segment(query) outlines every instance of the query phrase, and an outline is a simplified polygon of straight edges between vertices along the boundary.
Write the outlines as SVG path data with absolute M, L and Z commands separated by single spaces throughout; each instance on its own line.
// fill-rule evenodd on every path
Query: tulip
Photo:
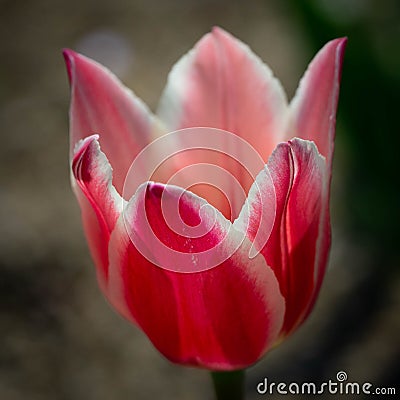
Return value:
M 268 67 L 244 44 L 222 29 L 216 27 L 199 41 L 172 69 L 156 115 L 152 114 L 144 103 L 125 87 L 103 66 L 70 50 L 64 51 L 71 88 L 70 129 L 70 152 L 72 185 L 81 209 L 84 228 L 102 292 L 119 313 L 140 328 L 163 355 L 173 362 L 218 371 L 231 371 L 248 367 L 299 327 L 313 309 L 326 269 L 330 244 L 329 196 L 335 129 L 335 122 L 345 38 L 332 40 L 323 47 L 310 64 L 292 101 L 288 103 L 283 89 Z M 229 211 L 217 192 L 201 185 L 193 190 L 168 182 L 169 177 L 197 160 L 202 154 L 184 154 L 151 180 L 143 181 L 134 193 L 124 196 L 129 174 L 140 174 L 162 149 L 158 148 L 135 169 L 129 169 L 144 148 L 169 132 L 198 127 L 207 127 L 230 132 L 256 150 L 263 162 L 254 179 L 242 173 L 236 174 L 246 196 L 239 208 Z M 200 225 L 206 229 L 202 235 L 185 236 L 185 230 Z M 222 159 L 222 170 L 235 174 L 237 165 Z M 166 221 L 169 212 L 171 221 L 180 221 L 175 231 Z M 216 182 L 224 182 L 215 172 Z M 181 173 L 185 182 L 190 174 Z M 168 256 L 170 250 L 177 258 Z M 239 202 L 233 194 L 232 202 Z

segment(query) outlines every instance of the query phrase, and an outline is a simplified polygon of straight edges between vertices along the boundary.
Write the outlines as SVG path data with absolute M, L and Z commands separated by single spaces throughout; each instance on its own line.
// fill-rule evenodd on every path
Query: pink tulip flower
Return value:
M 84 229 L 96 267 L 99 284 L 106 297 L 119 313 L 142 329 L 157 349 L 172 362 L 216 370 L 232 370 L 247 367 L 261 358 L 268 350 L 290 334 L 305 320 L 314 306 L 326 269 L 330 244 L 329 196 L 335 129 L 335 122 L 345 38 L 332 40 L 323 47 L 310 64 L 292 101 L 288 103 L 283 89 L 268 67 L 244 44 L 220 28 L 213 28 L 172 69 L 156 115 L 152 114 L 143 102 L 127 89 L 105 67 L 71 50 L 64 51 L 71 87 L 70 130 L 70 153 L 73 188 L 81 207 Z M 200 185 L 192 190 L 167 182 L 171 175 L 201 158 L 201 154 L 185 154 L 138 187 L 137 191 L 124 198 L 124 187 L 129 173 L 140 173 L 141 166 L 130 172 L 130 166 L 145 147 L 165 133 L 192 127 L 210 127 L 230 132 L 256 149 L 264 163 L 253 180 L 243 173 L 236 174 L 246 196 L 237 211 L 230 211 L 217 191 Z M 166 222 L 165 211 L 188 229 L 203 224 L 207 229 L 205 234 L 187 237 L 184 229 L 176 231 Z M 181 271 L 169 267 L 175 260 L 167 255 L 170 248 L 185 261 Z M 223 159 L 221 168 L 235 175 L 237 166 Z M 216 173 L 211 175 L 222 184 L 224 180 Z M 157 159 L 157 150 L 147 160 Z M 250 255 L 252 246 L 258 251 Z M 148 236 L 151 230 L 157 239 Z

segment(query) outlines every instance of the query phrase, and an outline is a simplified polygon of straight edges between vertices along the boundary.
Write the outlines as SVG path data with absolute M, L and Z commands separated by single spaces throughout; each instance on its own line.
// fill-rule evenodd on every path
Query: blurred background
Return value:
M 220 25 L 248 44 L 271 67 L 291 98 L 299 80 L 312 56 L 329 39 L 348 35 L 339 108 L 332 195 L 333 243 L 329 270 L 315 311 L 303 327 L 248 372 L 247 399 L 257 399 L 256 386 L 265 377 L 274 382 L 320 382 L 335 378 L 337 371 L 346 371 L 351 381 L 370 382 L 377 386 L 400 388 L 400 289 L 398 229 L 400 208 L 398 160 L 399 149 L 400 65 L 400 3 L 396 0 L 306 0 L 291 1 L 257 0 L 250 2 L 231 0 L 95 0 L 30 0 L 22 1 L 0 0 L 0 27 L 1 46 L 0 81 L 0 341 L 0 400 L 137 399 L 213 399 L 209 375 L 204 371 L 173 366 L 156 352 L 143 334 L 116 315 L 103 298 L 97 286 L 94 270 L 82 231 L 79 209 L 70 188 L 68 162 L 68 123 L 69 89 L 61 52 L 62 47 L 73 48 L 107 65 L 154 110 L 171 66 L 213 25 Z

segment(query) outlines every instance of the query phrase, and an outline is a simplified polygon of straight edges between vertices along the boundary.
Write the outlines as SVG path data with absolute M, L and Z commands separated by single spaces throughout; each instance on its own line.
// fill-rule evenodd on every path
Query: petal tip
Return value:
M 72 83 L 72 70 L 74 62 L 75 57 L 76 59 L 77 54 L 78 53 L 76 53 L 70 49 L 66 48 L 65 47 L 62 51 L 63 56 L 65 61 L 66 66 L 69 80 L 70 83 Z
M 216 25 L 212 27 L 211 32 L 214 35 L 227 35 L 228 33 L 227 31 L 220 27 Z
M 338 72 L 338 82 L 340 82 L 342 73 L 342 68 L 344 59 L 344 55 L 348 39 L 347 37 L 341 37 L 343 38 L 339 38 L 332 41 L 334 43 L 336 50 L 336 68 Z
M 214 40 L 220 43 L 220 42 L 224 40 L 239 41 L 236 37 L 234 37 L 231 33 L 224 29 L 218 26 L 213 26 L 212 31 L 211 29 L 210 35 Z
M 338 52 L 341 58 L 343 57 L 344 51 L 346 47 L 348 40 L 348 38 L 346 37 L 343 37 L 333 40 L 333 43 L 335 43 Z
M 146 192 L 146 193 L 149 197 L 150 195 L 154 197 L 161 198 L 162 195 L 164 191 L 165 187 L 163 184 L 150 181 L 150 182 L 147 183 Z
M 99 135 L 97 134 L 93 134 L 81 140 L 75 145 L 73 161 L 73 165 L 75 165 L 77 161 L 78 160 L 83 157 L 83 155 L 88 149 L 90 147 L 97 144 L 98 147 L 99 145 Z
M 340 37 L 342 38 L 337 38 L 332 40 L 329 42 L 328 42 L 327 46 L 332 46 L 336 51 L 336 57 L 340 62 L 340 64 L 343 60 L 344 54 L 344 52 L 347 44 L 348 38 L 346 37 Z
M 346 36 L 338 38 L 336 40 L 339 44 L 340 45 L 344 46 L 346 45 L 348 41 L 348 37 Z
M 344 54 L 345 49 L 347 45 L 348 39 L 347 37 L 343 37 L 338 39 L 337 38 L 338 44 L 338 49 L 341 61 L 343 60 Z

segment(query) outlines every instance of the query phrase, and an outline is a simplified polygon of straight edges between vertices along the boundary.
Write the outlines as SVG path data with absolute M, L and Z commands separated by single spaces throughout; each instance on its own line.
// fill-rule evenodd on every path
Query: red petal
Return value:
M 204 36 L 193 49 L 176 64 L 170 74 L 166 88 L 160 102 L 159 115 L 171 130 L 190 127 L 204 126 L 217 128 L 233 132 L 248 141 L 258 151 L 265 162 L 276 145 L 279 137 L 283 132 L 287 115 L 287 102 L 285 94 L 278 80 L 274 78 L 268 67 L 243 43 L 220 28 L 214 28 L 211 33 Z
M 309 140 L 314 141 L 317 146 L 318 150 L 327 160 L 327 166 L 330 166 L 333 153 L 335 130 L 336 114 L 339 92 L 339 88 L 344 52 L 347 39 L 343 38 L 330 41 L 325 45 L 313 59 L 300 83 L 298 90 L 290 105 L 291 113 L 291 122 L 287 135 L 287 139 L 294 137 L 298 137 Z
M 277 280 L 261 255 L 249 260 L 248 254 L 251 243 L 214 209 L 196 196 L 177 187 L 150 183 L 140 188 L 112 234 L 110 245 L 111 257 L 111 281 L 115 278 L 123 281 L 126 301 L 135 319 L 159 351 L 172 361 L 188 365 L 201 366 L 211 369 L 233 369 L 245 367 L 255 362 L 275 341 L 281 328 L 284 311 L 284 301 L 280 293 Z M 174 265 L 174 259 L 167 259 L 166 252 L 159 252 L 157 247 L 153 254 L 154 260 L 160 267 L 151 262 L 138 251 L 127 234 L 126 225 L 136 235 L 135 244 L 141 239 L 149 246 L 153 243 L 147 236 L 148 228 L 145 224 L 142 211 L 143 204 L 150 225 L 160 241 L 183 256 L 175 260 L 178 268 L 181 260 L 186 259 L 185 271 L 190 273 L 181 273 L 170 270 Z M 185 237 L 184 233 L 203 224 L 210 232 L 196 238 Z M 187 226 L 174 225 L 175 233 L 166 225 L 164 218 L 174 217 L 171 211 L 176 209 L 175 222 L 182 217 Z M 206 269 L 222 255 L 226 259 L 217 266 L 206 270 L 199 269 L 204 261 Z M 207 255 L 200 253 L 212 249 Z M 238 237 L 242 244 L 238 249 Z M 217 247 L 225 239 L 224 245 Z
M 95 133 L 100 134 L 100 142 L 103 150 L 109 159 L 114 171 L 114 183 L 117 189 L 121 194 L 126 173 L 134 158 L 141 149 L 153 139 L 154 122 L 153 117 L 145 105 L 127 89 L 122 85 L 120 81 L 105 68 L 99 64 L 85 57 L 70 50 L 65 50 L 64 54 L 71 83 L 70 134 L 70 153 L 72 158 L 74 147 L 79 140 Z
M 276 215 L 272 231 L 267 242 L 265 244 L 265 234 L 260 236 L 264 241 L 260 243 L 256 238 L 255 247 L 264 255 L 268 265 L 273 269 L 278 279 L 281 291 L 286 301 L 286 312 L 282 333 L 287 334 L 294 330 L 296 326 L 302 322 L 312 303 L 319 289 L 319 283 L 317 278 L 320 260 L 319 254 L 323 252 L 327 255 L 329 247 L 329 236 L 326 231 L 322 229 L 323 213 L 327 206 L 327 200 L 324 195 L 327 182 L 325 161 L 319 154 L 313 143 L 299 139 L 295 139 L 287 143 L 283 143 L 279 145 L 272 155 L 267 166 L 272 178 L 276 197 Z M 265 179 L 266 171 L 262 171 L 256 182 L 264 202 L 259 201 L 260 196 L 249 198 L 251 214 L 242 213 L 241 217 L 249 218 L 247 231 L 250 239 L 254 240 L 260 229 L 269 229 L 269 226 L 260 225 L 259 221 L 261 213 L 268 214 L 273 206 L 272 202 L 274 198 L 271 194 L 271 179 Z M 321 236 L 326 236 L 322 243 Z
M 91 252 L 97 268 L 99 282 L 102 289 L 106 293 L 108 274 L 108 245 L 111 233 L 122 210 L 123 204 L 123 200 L 112 185 L 112 173 L 111 168 L 106 157 L 100 150 L 96 134 L 79 142 L 72 163 L 72 183 L 81 208 L 83 224 Z

